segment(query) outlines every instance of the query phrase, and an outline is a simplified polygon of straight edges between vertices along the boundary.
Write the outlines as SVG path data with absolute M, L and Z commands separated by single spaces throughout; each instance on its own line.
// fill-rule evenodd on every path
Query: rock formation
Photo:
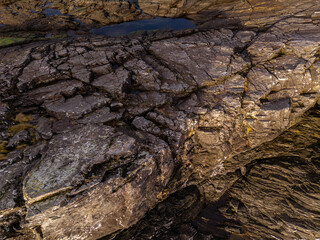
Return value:
M 218 1 L 205 6 L 205 1 L 197 2 L 197 11 L 186 10 L 194 1 L 170 1 L 171 11 L 164 13 L 161 6 L 149 15 L 176 16 L 187 14 L 199 24 L 199 28 L 176 32 L 155 32 L 120 38 L 107 38 L 92 36 L 37 42 L 0 49 L 0 177 L 0 239 L 96 239 L 100 238 L 137 239 L 155 238 L 165 234 L 181 239 L 198 236 L 200 240 L 212 237 L 250 239 L 266 239 L 274 237 L 280 239 L 314 239 L 318 237 L 319 220 L 318 154 L 319 131 L 318 104 L 320 93 L 320 1 L 243 1 Z M 146 236 L 144 226 L 159 216 L 159 226 L 151 224 L 152 233 Z M 146 13 L 153 1 L 135 1 Z M 212 204 L 206 208 L 221 220 L 208 217 L 206 210 L 201 211 L 203 202 Z M 181 224 L 178 233 L 171 230 Z M 167 208 L 178 209 L 169 214 Z M 190 224 L 199 212 L 198 220 Z M 169 224 L 166 218 L 175 220 Z M 204 234 L 209 229 L 212 235 Z

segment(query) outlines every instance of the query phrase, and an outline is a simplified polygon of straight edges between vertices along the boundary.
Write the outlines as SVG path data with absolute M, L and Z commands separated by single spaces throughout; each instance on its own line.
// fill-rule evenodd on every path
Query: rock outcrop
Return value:
M 310 0 L 300 4 L 293 0 L 294 11 L 275 8 L 271 14 L 282 13 L 281 17 L 271 18 L 262 24 L 258 4 L 252 0 L 251 17 L 239 15 L 239 25 L 230 25 L 227 8 L 224 28 L 219 28 L 208 19 L 200 28 L 177 32 L 156 32 L 129 38 L 84 37 L 35 43 L 0 49 L 0 130 L 0 175 L 2 180 L 0 186 L 0 238 L 27 239 L 97 239 L 110 234 L 115 234 L 134 225 L 161 201 L 168 199 L 180 199 L 185 190 L 191 199 L 180 200 L 186 211 L 198 201 L 216 202 L 228 192 L 227 206 L 240 201 L 244 209 L 232 214 L 224 207 L 223 218 L 232 220 L 233 215 L 241 222 L 235 228 L 224 230 L 229 234 L 243 234 L 238 227 L 248 223 L 246 233 L 249 238 L 266 238 L 273 234 L 279 238 L 290 236 L 309 238 L 302 232 L 311 230 L 316 237 L 315 227 L 300 226 L 297 236 L 290 233 L 296 225 L 282 216 L 274 221 L 287 221 L 291 227 L 281 227 L 259 234 L 260 228 L 255 225 L 260 216 L 262 229 L 273 228 L 274 222 L 267 219 L 276 209 L 269 209 L 270 204 L 283 204 L 283 214 L 287 214 L 292 204 L 286 200 L 290 189 L 283 198 L 276 198 L 266 205 L 254 201 L 253 190 L 261 195 L 271 182 L 264 180 L 261 188 L 256 186 L 264 176 L 260 171 L 277 175 L 276 180 L 282 181 L 278 175 L 289 165 L 299 172 L 287 181 L 293 181 L 292 190 L 302 178 L 308 178 L 307 188 L 311 188 L 313 179 L 307 175 L 314 170 L 307 160 L 316 161 L 316 157 L 293 157 L 294 154 L 311 155 L 308 149 L 299 151 L 283 157 L 279 148 L 284 144 L 267 143 L 303 119 L 314 120 L 303 115 L 316 104 L 320 95 L 320 58 L 319 5 Z M 320 197 L 310 190 L 302 192 L 310 195 L 295 201 L 307 204 Z M 285 183 L 280 181 L 279 189 L 271 192 L 272 196 L 282 193 Z M 299 208 L 291 212 L 291 218 L 299 216 Z M 177 211 L 190 222 L 193 216 Z M 313 142 L 318 141 L 319 135 L 315 131 L 313 136 Z M 299 163 L 304 162 L 307 167 L 301 171 Z M 255 160 L 260 163 L 246 171 Z M 310 220 L 310 224 L 319 226 L 317 220 Z M 315 206 L 307 209 L 311 212 L 318 211 Z M 251 205 L 260 212 L 250 212 Z M 280 163 L 274 164 L 275 158 L 281 158 Z M 196 231 L 187 224 L 186 228 L 192 232 Z M 271 158 L 263 163 L 257 159 Z M 194 215 L 200 208 L 192 207 Z M 239 193 L 250 184 L 245 193 Z M 246 179 L 238 180 L 244 174 Z M 229 7 L 241 3 L 234 2 Z M 263 211 L 268 213 L 261 217 Z
M 104 240 L 111 239 L 121 240 L 132 239 L 159 239 L 163 236 L 172 239 L 277 239 L 315 239 L 319 238 L 319 154 L 319 105 L 308 111 L 301 122 L 283 133 L 273 141 L 265 143 L 254 149 L 236 156 L 234 163 L 245 162 L 250 163 L 232 176 L 238 181 L 216 202 L 208 205 L 201 210 L 202 206 L 201 194 L 195 186 L 191 186 L 175 193 L 159 204 L 134 226 L 119 234 L 115 238 L 111 236 L 103 238 Z

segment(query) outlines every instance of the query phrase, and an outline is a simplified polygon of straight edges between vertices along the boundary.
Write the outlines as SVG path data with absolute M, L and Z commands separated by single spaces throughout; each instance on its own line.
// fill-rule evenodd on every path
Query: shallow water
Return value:
M 60 10 L 55 9 L 51 8 L 47 8 L 41 12 L 47 17 L 52 16 L 56 16 L 63 15 Z
M 141 20 L 129 22 L 125 22 L 120 24 L 116 24 L 93 29 L 89 32 L 99 35 L 110 36 L 123 36 L 134 32 L 141 31 L 148 31 L 164 29 L 167 30 L 179 30 L 193 28 L 197 26 L 191 21 L 183 18 L 169 18 L 155 17 L 157 18 Z

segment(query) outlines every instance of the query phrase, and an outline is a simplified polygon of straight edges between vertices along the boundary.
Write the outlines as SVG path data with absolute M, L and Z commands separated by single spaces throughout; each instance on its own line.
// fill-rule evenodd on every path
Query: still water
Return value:
M 102 27 L 90 30 L 91 32 L 98 35 L 111 36 L 113 37 L 118 36 L 123 36 L 134 32 L 141 31 L 148 31 L 164 29 L 165 30 L 179 30 L 193 28 L 197 26 L 191 21 L 183 18 L 169 18 L 155 17 L 157 18 L 126 22 Z

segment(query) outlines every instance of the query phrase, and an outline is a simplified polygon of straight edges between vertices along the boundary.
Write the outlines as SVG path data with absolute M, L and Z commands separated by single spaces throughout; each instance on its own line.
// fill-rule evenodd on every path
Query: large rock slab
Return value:
M 67 239 L 71 238 L 86 239 L 96 239 L 105 235 L 130 226 L 139 220 L 156 202 L 157 196 L 164 188 L 171 176 L 174 164 L 170 150 L 165 142 L 143 135 L 145 141 L 148 145 L 139 143 L 139 135 L 133 137 L 106 126 L 88 125 L 54 137 L 48 144 L 47 150 L 42 153 L 42 157 L 39 164 L 29 172 L 24 181 L 23 193 L 27 206 L 28 211 L 26 220 L 30 222 L 30 227 L 40 224 L 42 233 L 46 238 Z
M 267 29 L 242 28 L 201 29 L 175 33 L 155 33 L 142 38 L 110 39 L 99 37 L 87 37 L 48 42 L 41 42 L 0 49 L 0 78 L 1 126 L 0 144 L 1 158 L 0 175 L 7 181 L 0 185 L 0 202 L 4 203 L 1 214 L 1 221 L 8 227 L 1 229 L 2 236 L 17 237 L 13 227 L 19 225 L 28 240 L 30 234 L 47 239 L 94 239 L 123 230 L 135 224 L 151 209 L 170 194 L 191 185 L 196 185 L 206 201 L 217 201 L 234 182 L 236 174 L 246 172 L 244 166 L 249 162 L 237 160 L 236 156 L 274 139 L 304 117 L 304 113 L 318 102 L 320 90 L 319 34 L 314 5 L 306 10 L 309 1 L 298 8 L 295 1 L 291 2 L 297 9 L 287 12 L 277 9 L 286 16 L 283 20 L 271 17 L 269 23 L 273 21 L 274 25 Z M 253 19 L 258 10 L 253 6 Z M 258 20 L 254 27 L 262 26 Z M 26 132 L 28 137 L 20 141 Z M 300 9 L 299 15 L 293 14 Z M 7 221 L 14 217 L 14 222 Z

